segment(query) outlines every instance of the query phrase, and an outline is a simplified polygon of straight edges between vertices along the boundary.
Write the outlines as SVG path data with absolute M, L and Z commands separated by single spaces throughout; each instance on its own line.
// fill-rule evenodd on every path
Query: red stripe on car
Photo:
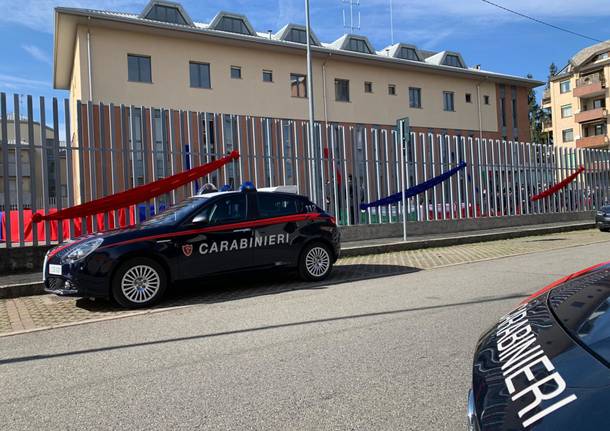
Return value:
M 326 220 L 331 218 L 322 216 L 320 213 L 308 213 L 304 214 L 299 214 L 270 218 L 262 219 L 216 226 L 212 226 L 173 233 L 168 233 L 142 237 L 124 241 L 100 247 L 100 249 L 130 244 L 133 243 L 168 238 L 185 236 L 204 233 L 221 231 L 235 229 L 251 228 L 260 227 L 268 225 L 302 221 L 307 220 Z

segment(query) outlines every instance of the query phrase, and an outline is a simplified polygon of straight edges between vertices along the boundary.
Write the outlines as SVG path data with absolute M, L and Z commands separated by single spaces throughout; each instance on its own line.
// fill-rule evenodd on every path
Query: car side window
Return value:
M 296 214 L 303 213 L 303 205 L 301 201 L 295 197 L 288 196 L 276 195 L 269 193 L 258 193 L 257 196 L 258 211 L 261 218 L 270 218 Z
M 232 223 L 242 221 L 246 219 L 247 210 L 246 197 L 242 194 L 236 194 L 220 198 L 213 203 L 209 205 L 193 219 L 205 219 L 209 225 L 216 225 Z

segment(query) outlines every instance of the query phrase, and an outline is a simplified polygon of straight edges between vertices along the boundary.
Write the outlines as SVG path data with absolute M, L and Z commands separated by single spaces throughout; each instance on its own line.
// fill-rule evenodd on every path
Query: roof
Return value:
M 610 50 L 610 40 L 598 43 L 585 48 L 576 53 L 570 60 L 570 62 L 573 66 L 578 67 L 582 66 L 586 62 L 594 56 L 604 52 Z
M 285 40 L 281 37 L 291 28 L 305 28 L 291 23 L 271 37 L 268 33 L 257 33 L 244 15 L 227 12 L 219 12 L 209 24 L 196 22 L 187 25 L 148 19 L 142 14 L 137 14 L 79 8 L 56 7 L 55 12 L 54 57 L 54 71 L 53 82 L 54 88 L 69 89 L 73 63 L 76 37 L 76 26 L 89 23 L 91 19 L 111 25 L 122 24 L 138 26 L 147 31 L 177 31 L 204 38 L 221 38 L 228 41 L 256 43 L 269 49 L 287 49 L 305 51 L 304 44 Z M 454 52 L 446 51 L 439 53 L 421 50 L 416 50 L 424 61 L 415 61 L 389 56 L 385 53 L 376 51 L 366 36 L 346 34 L 332 43 L 312 47 L 314 56 L 339 55 L 347 60 L 367 62 L 381 62 L 388 65 L 441 74 L 459 75 L 470 78 L 500 82 L 529 87 L 541 86 L 543 82 L 518 76 L 480 70 L 443 65 L 442 60 L 436 61 L 436 55 L 450 53 L 460 55 Z M 223 16 L 228 16 L 242 19 L 251 34 L 235 33 L 213 29 Z M 351 37 L 365 41 L 372 54 L 345 50 Z M 151 0 L 146 7 L 156 4 L 179 6 L 178 4 L 162 0 Z M 185 20 L 190 21 L 190 17 L 184 12 Z M 412 47 L 408 44 L 396 44 Z M 314 34 L 314 41 L 319 42 Z M 180 5 L 181 14 L 183 10 Z

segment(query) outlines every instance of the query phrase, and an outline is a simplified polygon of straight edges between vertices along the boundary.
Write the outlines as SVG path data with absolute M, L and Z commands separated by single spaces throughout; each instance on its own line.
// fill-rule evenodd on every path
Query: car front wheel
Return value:
M 330 273 L 333 265 L 333 261 L 331 253 L 329 249 L 325 244 L 316 242 L 306 246 L 301 254 L 298 268 L 300 277 L 307 281 L 319 281 L 325 279 Z
M 129 260 L 121 265 L 116 273 L 112 283 L 112 291 L 114 299 L 122 306 L 129 308 L 141 308 L 148 307 L 158 302 L 161 298 L 166 288 L 167 278 L 164 269 L 155 261 L 151 259 L 142 257 Z

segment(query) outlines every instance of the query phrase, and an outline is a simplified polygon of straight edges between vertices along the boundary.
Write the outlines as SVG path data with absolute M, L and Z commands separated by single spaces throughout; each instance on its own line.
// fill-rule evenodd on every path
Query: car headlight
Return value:
M 97 239 L 88 240 L 78 244 L 71 249 L 62 259 L 62 263 L 73 263 L 83 259 L 90 254 L 96 249 L 103 243 L 103 238 L 95 238 Z

